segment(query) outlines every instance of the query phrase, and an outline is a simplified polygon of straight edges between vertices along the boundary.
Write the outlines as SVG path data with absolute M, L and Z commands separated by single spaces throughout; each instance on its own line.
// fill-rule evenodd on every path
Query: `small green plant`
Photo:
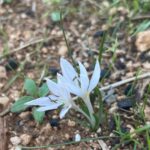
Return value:
M 102 122 L 103 118 L 103 104 L 101 94 L 98 87 L 97 89 L 96 87 L 99 82 L 100 76 L 100 66 L 98 61 L 97 59 L 96 64 L 91 79 L 89 79 L 88 74 L 85 68 L 81 62 L 78 62 L 79 66 L 79 69 L 77 70 L 66 60 L 62 58 L 60 60 L 60 64 L 62 71 L 62 76 L 61 74 L 57 74 L 57 82 L 53 82 L 55 81 L 45 78 L 47 85 L 45 84 L 38 88 L 36 84 L 33 80 L 29 79 L 26 79 L 24 85 L 24 90 L 26 91 L 27 95 L 27 96 L 22 97 L 17 101 L 15 103 L 12 107 L 11 110 L 13 112 L 19 112 L 23 111 L 28 108 L 26 107 L 32 106 L 36 106 L 33 110 L 33 116 L 36 121 L 40 123 L 43 121 L 44 114 L 45 111 L 50 110 L 59 109 L 60 111 L 59 117 L 61 118 L 65 117 L 66 114 L 71 108 L 78 112 L 79 112 L 88 120 L 90 128 L 93 130 L 97 130 Z M 92 93 L 94 94 L 94 98 L 92 98 L 92 100 L 97 100 L 98 108 L 98 109 L 95 108 L 93 103 L 91 103 L 91 98 Z M 49 92 L 50 89 L 51 95 L 47 96 L 46 96 Z M 36 107 L 39 106 L 39 108 Z
M 30 101 L 34 99 L 42 96 L 46 96 L 47 95 L 49 91 L 47 86 L 44 82 L 41 87 L 37 87 L 37 86 L 34 80 L 28 78 L 26 79 L 25 80 L 24 85 L 24 89 L 27 95 L 25 96 L 20 97 L 12 106 L 11 108 L 11 112 L 16 113 L 22 112 L 23 111 L 27 109 L 29 107 L 26 105 L 24 105 L 25 103 Z M 43 112 L 38 112 L 36 106 L 34 109 L 33 107 L 32 113 L 34 118 L 38 123 L 42 123 L 43 119 L 45 115 L 45 113 Z

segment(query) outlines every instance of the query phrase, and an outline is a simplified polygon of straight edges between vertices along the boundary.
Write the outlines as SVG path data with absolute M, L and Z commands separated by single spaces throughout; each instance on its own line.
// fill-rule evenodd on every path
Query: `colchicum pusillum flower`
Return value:
M 53 95 L 50 95 L 46 97 L 42 97 L 31 101 L 26 103 L 26 105 L 33 106 L 39 106 L 41 107 L 36 110 L 39 111 L 44 111 L 57 109 L 58 107 L 62 106 L 62 108 L 60 114 L 60 118 L 63 118 L 67 112 L 68 112 L 71 107 L 75 107 L 73 106 L 75 105 L 70 94 L 67 89 L 64 88 L 63 84 L 60 79 L 60 75 L 58 73 L 57 77 L 58 83 L 53 82 L 53 81 L 46 78 L 47 85 L 49 89 Z
M 82 98 L 86 105 L 89 111 L 91 119 L 93 120 L 92 123 L 93 121 L 94 123 L 93 113 L 94 113 L 92 105 L 90 99 L 90 94 L 92 90 L 96 87 L 99 81 L 100 77 L 100 66 L 98 61 L 97 59 L 96 64 L 90 81 L 88 75 L 88 74 L 85 68 L 81 63 L 82 62 L 78 62 L 80 71 L 80 72 L 79 76 L 78 74 L 70 63 L 66 60 L 62 58 L 60 63 L 62 71 L 62 72 L 64 79 L 64 83 L 66 83 L 70 92 Z
M 39 98 L 26 103 L 26 105 L 33 106 L 40 106 L 40 108 L 38 108 L 38 111 L 42 111 L 53 110 L 59 108 L 61 105 L 62 107 L 60 114 L 60 118 L 63 118 L 70 108 L 72 108 L 81 113 L 88 119 L 94 127 L 95 121 L 93 114 L 94 112 L 90 99 L 90 94 L 92 90 L 96 87 L 99 81 L 100 75 L 100 66 L 98 60 L 96 62 L 95 68 L 93 74 L 91 78 L 91 80 L 89 80 L 87 71 L 86 70 L 84 66 L 79 62 L 78 61 L 80 71 L 79 75 L 71 64 L 66 60 L 62 58 L 61 57 L 60 63 L 62 71 L 62 75 L 58 74 L 57 75 L 57 83 L 56 83 L 51 80 L 47 78 L 46 79 L 47 84 L 49 89 L 52 94 L 46 97 Z M 71 94 L 78 96 L 78 97 L 82 98 L 88 109 L 90 116 L 89 116 L 77 105 L 76 104 L 71 96 Z

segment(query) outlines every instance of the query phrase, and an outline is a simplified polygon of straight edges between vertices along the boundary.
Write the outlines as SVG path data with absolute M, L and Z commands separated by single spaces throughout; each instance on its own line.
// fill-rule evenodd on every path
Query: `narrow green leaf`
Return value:
M 37 94 L 37 87 L 35 81 L 34 81 L 31 79 L 27 78 L 25 81 L 24 86 L 25 91 L 26 90 L 28 94 L 32 96 L 36 96 Z
M 46 96 L 49 92 L 49 91 L 48 87 L 46 83 L 42 84 L 42 85 L 39 89 L 38 93 L 39 97 L 41 97 Z
M 25 103 L 34 99 L 33 97 L 29 96 L 26 96 L 22 97 L 15 102 L 12 106 L 11 108 L 11 112 L 17 112 L 15 113 L 23 111 L 29 106 L 24 105 Z
M 34 109 L 33 110 L 33 116 L 36 122 L 41 123 L 42 123 L 45 115 L 45 112 L 41 112 L 37 111 L 37 108 L 36 108 Z

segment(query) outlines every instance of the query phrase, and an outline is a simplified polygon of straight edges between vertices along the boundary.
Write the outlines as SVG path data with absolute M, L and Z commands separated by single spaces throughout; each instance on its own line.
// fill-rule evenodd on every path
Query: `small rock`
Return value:
M 65 136 L 66 140 L 69 140 L 70 138 L 69 134 L 66 133 Z
M 99 133 L 103 132 L 102 131 L 101 127 L 100 129 L 99 127 L 97 131 L 95 132 Z
M 32 114 L 28 111 L 27 111 L 25 112 L 20 113 L 19 117 L 22 119 L 28 118 L 30 114 L 31 115 Z
M 132 107 L 133 107 L 134 104 L 132 100 L 128 99 L 124 99 L 124 100 L 119 101 L 117 104 L 118 107 L 124 109 L 128 110 L 129 109 Z
M 145 118 L 147 121 L 150 121 L 150 107 L 148 106 L 146 106 L 144 110 Z
M 23 19 L 26 19 L 27 17 L 28 16 L 24 13 L 23 13 L 19 16 Z
M 68 126 L 73 127 L 74 127 L 76 123 L 74 121 L 68 120 Z
M 115 67 L 119 70 L 127 68 L 126 67 L 124 59 L 118 59 L 115 64 Z
M 79 142 L 81 139 L 81 138 L 80 134 L 76 134 L 75 137 L 75 142 Z
M 143 68 L 145 69 L 149 69 L 150 71 L 150 63 L 148 62 L 146 62 L 142 64 Z
M 65 56 L 68 50 L 66 46 L 64 45 L 63 45 L 59 48 L 58 55 L 63 56 Z
M 5 96 L 6 97 L 0 97 L 0 104 L 3 105 L 4 108 L 8 103 L 9 101 L 9 98 Z
M 5 78 L 6 80 L 7 76 L 5 67 L 1 66 L 0 67 L 0 79 L 3 78 Z
M 49 70 L 50 73 L 54 76 L 59 72 L 59 71 L 60 70 L 55 67 L 50 67 Z
M 59 119 L 55 118 L 53 119 L 52 119 L 49 121 L 51 126 L 54 127 L 58 127 L 59 125 Z
M 118 109 L 118 107 L 116 103 L 115 103 L 113 104 L 112 104 L 111 108 L 109 110 L 109 114 L 114 114 Z
M 45 47 L 43 47 L 41 51 L 45 54 L 49 53 L 48 52 L 48 49 Z
M 46 125 L 47 126 L 45 126 L 41 129 L 40 134 L 45 134 L 49 133 L 52 129 L 50 125 L 49 124 L 48 122 Z
M 109 11 L 109 15 L 111 16 L 116 14 L 117 12 L 117 8 L 116 7 L 112 7 Z
M 129 124 L 126 125 L 126 126 L 128 129 L 130 133 L 132 138 L 135 137 L 136 137 L 137 133 L 136 135 L 135 130 L 133 126 Z
M 27 134 L 23 134 L 19 137 L 21 138 L 21 143 L 24 145 L 28 145 L 30 143 L 32 136 L 31 136 Z
M 137 36 L 135 44 L 138 50 L 142 52 L 146 51 L 146 50 L 150 49 L 150 30 L 146 30 L 148 31 L 139 32 Z
M 95 32 L 93 36 L 94 38 L 103 37 L 104 33 L 104 31 L 103 30 L 99 30 L 101 31 L 97 31 L 96 34 Z
M 18 68 L 18 63 L 15 61 L 17 60 L 15 60 L 11 58 L 12 59 L 9 59 L 7 64 L 5 66 L 6 70 L 9 71 L 14 70 Z
M 11 143 L 16 146 L 17 145 L 21 143 L 21 141 L 20 137 L 16 136 L 12 137 L 11 136 L 10 141 Z

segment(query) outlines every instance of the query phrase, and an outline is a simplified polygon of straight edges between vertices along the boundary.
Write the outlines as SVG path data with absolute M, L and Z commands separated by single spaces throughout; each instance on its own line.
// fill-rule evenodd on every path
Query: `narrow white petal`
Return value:
M 78 87 L 73 84 L 68 84 L 69 89 L 68 87 L 70 93 L 71 93 L 80 97 L 84 96 L 83 95 L 83 93 L 80 88 L 81 87 Z
M 51 100 L 57 100 L 58 98 L 58 97 L 54 95 L 50 95 L 47 97 Z
M 62 119 L 69 110 L 71 108 L 71 104 L 70 106 L 62 108 L 62 109 L 59 115 L 61 119 Z
M 56 103 L 52 104 L 49 106 L 41 107 L 36 110 L 38 111 L 44 111 L 57 109 L 57 108 L 61 105 L 57 103 L 55 104 Z
M 82 139 L 81 138 L 80 134 L 76 134 L 75 137 L 75 141 L 78 142 Z
M 63 76 L 59 75 L 58 74 L 59 85 L 61 88 L 62 90 L 63 88 L 69 92 L 78 96 L 81 96 L 82 95 L 81 90 L 78 84 L 77 86 L 76 83 L 74 81 L 68 80 Z
M 49 98 L 50 97 L 42 97 L 37 99 L 36 99 L 29 102 L 25 103 L 25 105 L 36 106 L 47 106 L 52 104 L 52 103 Z
M 68 80 L 73 80 L 76 76 L 77 78 L 77 73 L 73 67 L 68 61 L 63 58 L 60 59 L 60 64 L 63 76 Z
M 87 72 L 84 66 L 79 62 L 77 63 L 79 63 L 80 71 L 80 76 L 81 88 L 85 94 L 86 90 L 87 91 L 89 84 L 89 80 Z
M 93 73 L 92 77 L 91 78 L 88 90 L 90 92 L 96 87 L 99 81 L 100 77 L 100 71 L 101 73 L 100 66 L 98 61 L 97 59 L 96 63 Z
M 47 83 L 47 85 L 50 91 L 55 95 L 59 96 L 59 90 L 60 90 L 57 84 L 58 83 L 56 83 L 51 80 L 47 78 L 45 78 L 45 79 Z

